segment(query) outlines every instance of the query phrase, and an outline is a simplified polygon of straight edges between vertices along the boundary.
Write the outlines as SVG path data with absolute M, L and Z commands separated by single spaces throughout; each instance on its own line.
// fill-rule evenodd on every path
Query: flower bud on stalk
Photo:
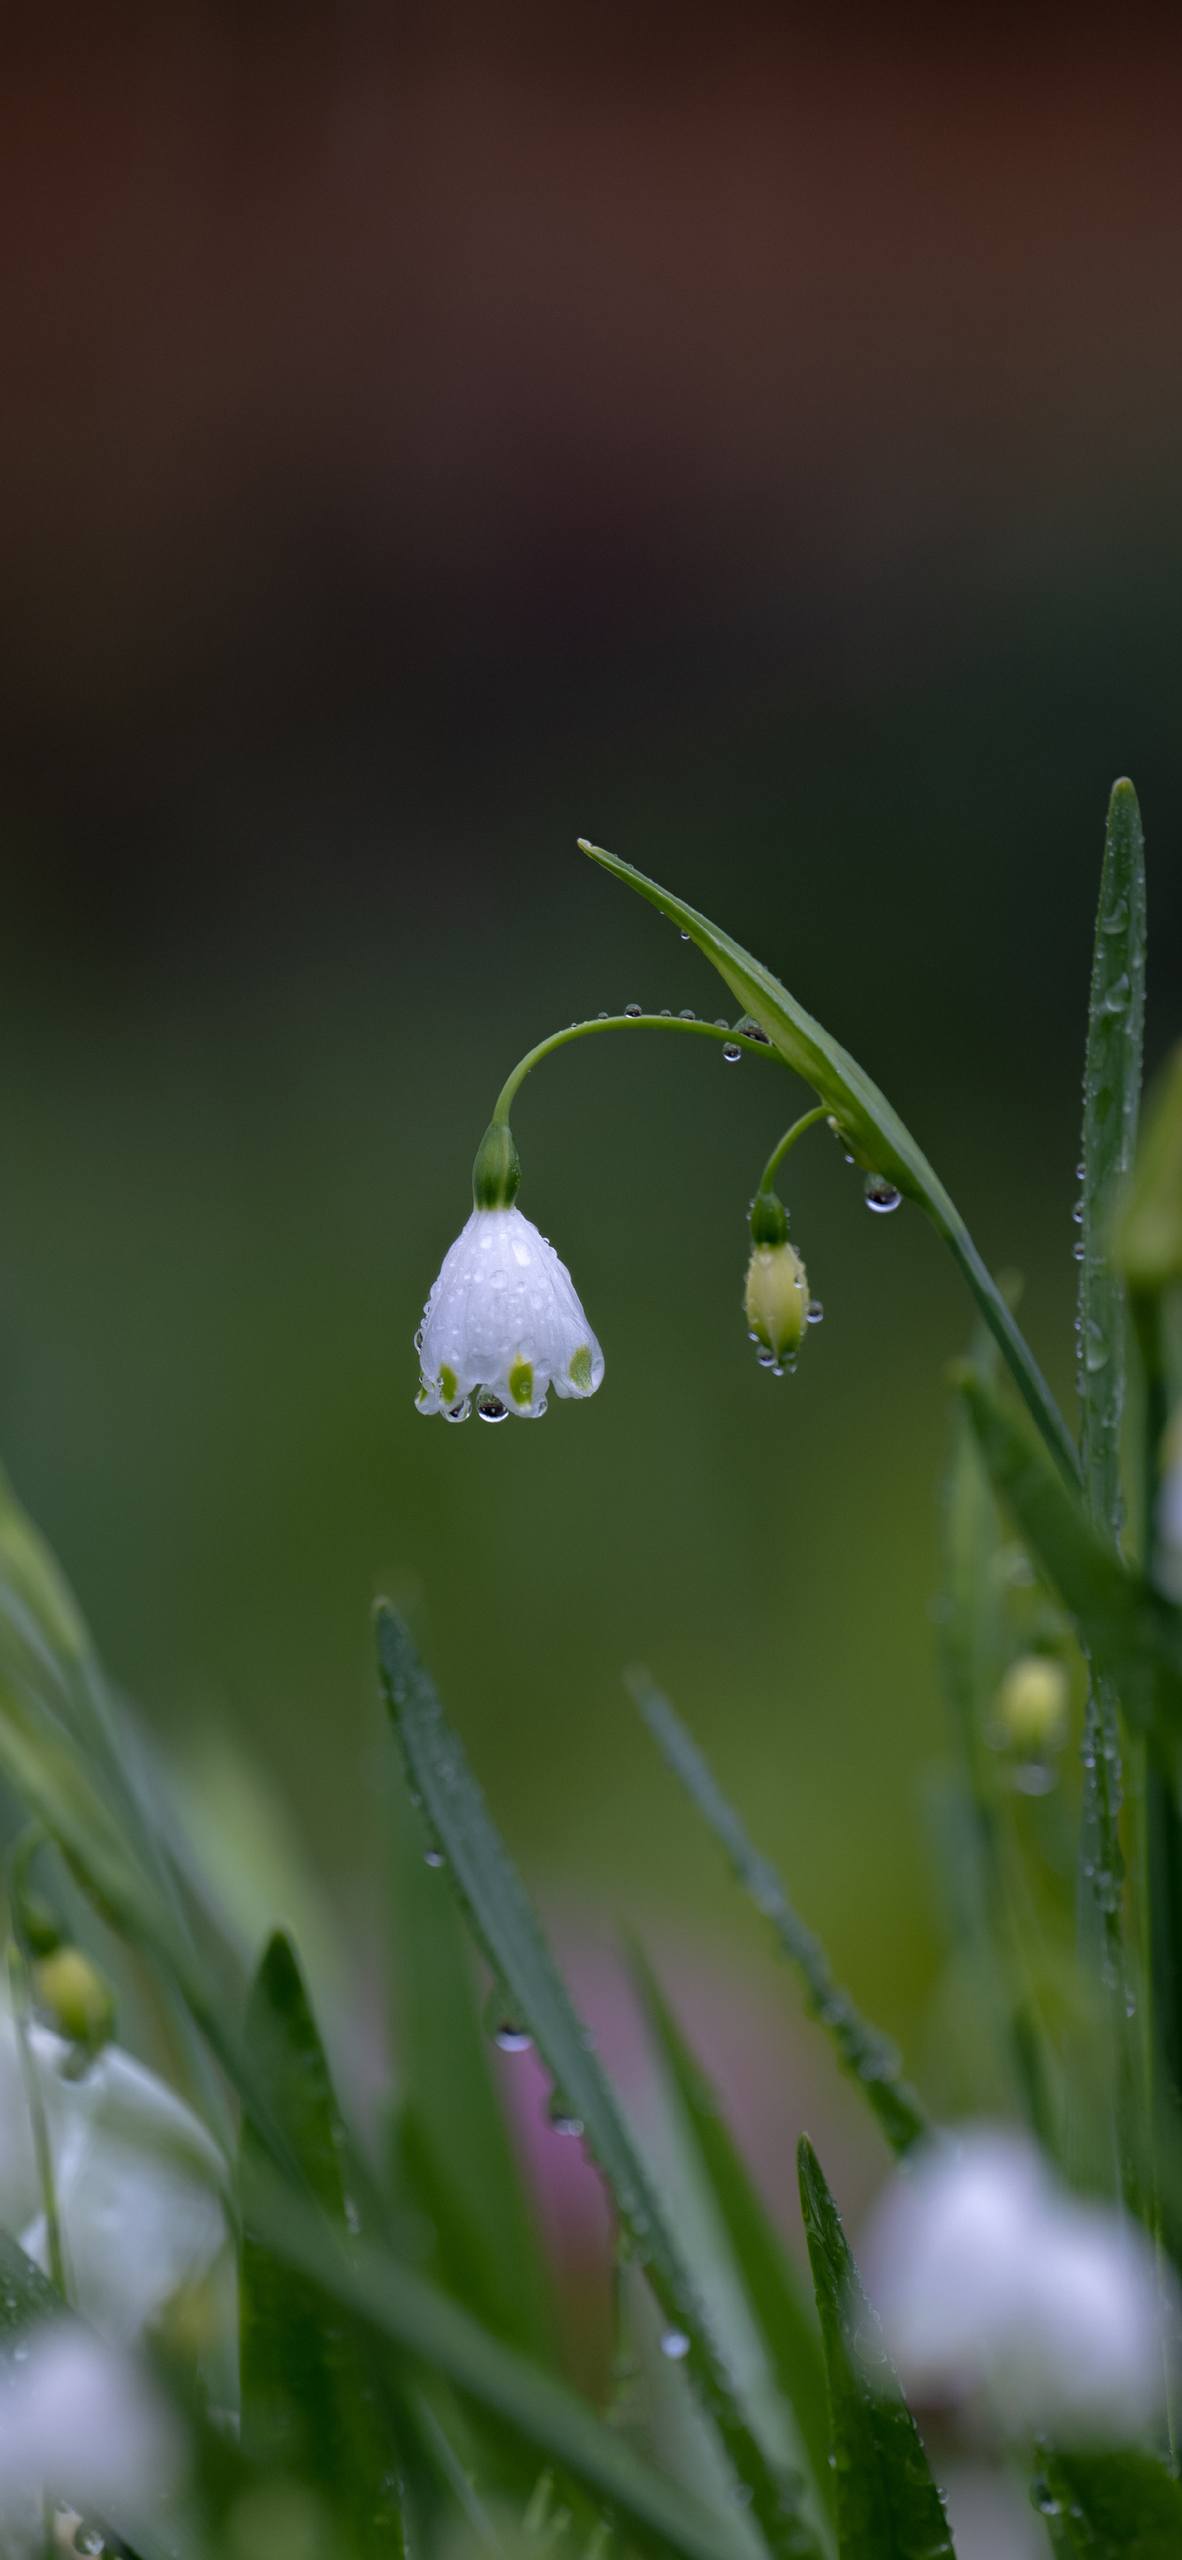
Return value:
M 1058 1658 L 1030 1652 L 1019 1657 L 1010 1666 L 1001 1683 L 996 1703 L 1004 1742 L 1027 1755 L 1052 1751 L 1062 1745 L 1067 1725 L 1069 1683 L 1066 1668 Z
M 115 2004 L 110 1985 L 87 1956 L 77 1947 L 62 1946 L 33 1963 L 32 1980 L 35 1999 L 47 2022 L 72 2043 L 93 2054 L 110 2041 L 115 2026 Z
M 788 1238 L 787 1215 L 776 1193 L 764 1190 L 758 1194 L 751 1212 L 752 1249 L 746 1277 L 745 1304 L 749 1333 L 756 1343 L 761 1364 L 779 1369 L 787 1362 L 794 1362 L 805 1327 L 809 1304 L 809 1289 L 804 1265 Z

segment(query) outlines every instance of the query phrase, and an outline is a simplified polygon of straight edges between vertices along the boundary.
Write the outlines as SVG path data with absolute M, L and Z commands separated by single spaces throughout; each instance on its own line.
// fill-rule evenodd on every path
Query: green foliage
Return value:
M 1062 2452 L 1043 2460 L 1035 2500 L 1046 2521 L 1057 2560 L 1174 2560 L 1182 2547 L 1182 2489 L 1155 2459 L 1133 2449 L 1110 2453 Z
M 905 2404 L 875 2314 L 864 2293 L 833 2199 L 811 2145 L 802 2137 L 798 2158 L 801 2199 L 827 2369 L 836 2485 L 839 2560 L 951 2560 L 953 2550 L 941 2502 L 917 2428 Z
M 727 1856 L 734 1871 L 805 1983 L 810 2010 L 831 2036 L 841 2064 L 860 2089 L 892 2148 L 901 2155 L 930 2128 L 922 2102 L 906 2081 L 894 2045 L 865 2021 L 847 1993 L 836 1983 L 821 1945 L 796 1912 L 774 1870 L 751 1844 L 741 1822 L 717 1786 L 707 1763 L 668 1701 L 647 1678 L 633 1674 L 633 1694 L 651 1734 Z

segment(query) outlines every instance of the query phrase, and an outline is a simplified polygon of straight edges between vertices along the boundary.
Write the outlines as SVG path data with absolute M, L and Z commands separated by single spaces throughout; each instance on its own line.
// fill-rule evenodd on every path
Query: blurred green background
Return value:
M 680 1704 L 861 1999 L 932 2060 L 936 1892 L 924 1854 L 923 1771 L 943 1747 L 932 1628 L 947 1363 L 969 1311 L 936 1241 L 912 1214 L 876 1220 L 823 1137 L 793 1161 L 793 1228 L 827 1318 L 781 1385 L 756 1370 L 740 1316 L 746 1199 L 798 1089 L 687 1043 L 586 1044 L 544 1069 L 518 1105 L 524 1204 L 568 1258 L 608 1357 L 603 1394 L 532 1429 L 447 1431 L 414 1415 L 412 1335 L 429 1281 L 466 1210 L 469 1160 L 499 1081 L 525 1045 L 570 1017 L 628 1003 L 723 1009 L 704 963 L 574 851 L 586 831 L 691 897 L 755 947 L 884 1084 L 962 1205 L 988 1258 L 1025 1274 L 1025 1320 L 1058 1389 L 1070 1395 L 1073 1182 L 1088 948 L 1108 784 L 1132 771 L 1150 831 L 1153 1055 L 1177 1028 L 1182 349 L 1178 331 L 1177 32 L 1126 47 L 1078 22 L 1070 56 L 1037 15 L 982 28 L 764 10 L 637 15 L 320 8 L 122 14 L 14 34 L 1 119 L 11 211 L 0 500 L 7 563 L 0 688 L 6 771 L 0 1408 L 5 1459 L 74 1577 L 108 1658 L 206 1789 L 225 1845 L 269 1882 L 249 1800 L 225 1775 L 225 1746 L 246 1755 L 319 1878 L 327 1925 L 364 1947 L 379 1933 L 370 1600 L 383 1587 L 406 1605 L 511 1839 L 568 1941 L 607 1943 L 622 1920 L 740 1981 L 756 2064 L 796 2001 L 629 1715 L 620 1667 L 643 1658 Z M 793 2122 L 830 2108 L 827 2064 L 784 2026 Z

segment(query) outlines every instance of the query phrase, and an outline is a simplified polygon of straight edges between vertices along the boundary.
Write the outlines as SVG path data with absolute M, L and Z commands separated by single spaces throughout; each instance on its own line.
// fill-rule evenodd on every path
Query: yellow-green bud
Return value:
M 36 1962 L 32 1969 L 35 2000 L 54 2027 L 72 2042 L 95 2051 L 108 2042 L 114 2030 L 115 2006 L 110 1986 L 91 1961 L 77 1947 L 63 1947 Z
M 809 1290 L 804 1264 L 788 1240 L 779 1243 L 754 1245 L 747 1270 L 745 1304 L 749 1330 L 763 1357 L 778 1364 L 795 1356 L 804 1330 L 809 1303 Z
M 1017 1657 L 1004 1676 L 996 1700 L 1003 1739 L 1024 1754 L 1058 1748 L 1066 1731 L 1070 1684 L 1064 1663 L 1051 1656 L 1031 1653 Z

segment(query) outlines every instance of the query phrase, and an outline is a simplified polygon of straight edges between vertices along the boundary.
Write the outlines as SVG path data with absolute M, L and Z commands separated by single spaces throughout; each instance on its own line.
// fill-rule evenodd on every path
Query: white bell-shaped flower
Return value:
M 223 2197 L 224 2166 L 216 2144 L 192 2111 L 151 2072 L 113 2044 L 80 2068 L 77 2050 L 53 2032 L 33 2024 L 29 2043 L 50 2149 L 55 2197 L 72 2299 L 80 2314 L 108 2338 L 131 2341 L 156 2321 L 175 2296 L 204 2279 L 227 2248 L 229 2233 Z M 25 2252 L 46 2269 L 50 2253 L 17 2029 L 10 2015 L 0 2015 L 0 2225 L 19 2234 Z
M 481 1418 L 496 1422 L 511 1414 L 536 1419 L 545 1409 L 551 1385 L 558 1396 L 584 1398 L 595 1392 L 604 1374 L 604 1358 L 567 1270 L 550 1243 L 516 1206 L 476 1207 L 447 1254 L 429 1296 L 417 1340 L 422 1375 L 416 1403 L 423 1413 L 443 1412 L 450 1421 L 465 1420 L 474 1398 Z
M 86 2515 L 108 2517 L 128 2533 L 151 2532 L 159 2543 L 159 2507 L 180 2487 L 188 2458 L 182 2427 L 153 2380 L 124 2350 L 110 2346 L 67 2317 L 34 2327 L 12 2355 L 0 2407 L 0 2533 L 4 2552 L 24 2560 L 40 2560 L 46 2549 L 44 2502 L 67 2501 Z M 62 2549 L 106 2549 L 92 2526 L 90 2540 L 62 2539 Z
M 862 2257 L 867 2279 L 903 2388 L 916 2398 L 952 2403 L 977 2427 L 1016 2438 L 1044 2432 L 1061 2441 L 1121 2441 L 1135 2437 L 1158 2413 L 1163 2387 L 1163 2320 L 1169 2317 L 1151 2247 L 1143 2232 L 1103 2206 L 1082 2201 L 1058 2185 L 1038 2148 L 1023 2136 L 986 2127 L 970 2130 L 958 2145 L 932 2146 L 894 2180 L 877 2210 Z

